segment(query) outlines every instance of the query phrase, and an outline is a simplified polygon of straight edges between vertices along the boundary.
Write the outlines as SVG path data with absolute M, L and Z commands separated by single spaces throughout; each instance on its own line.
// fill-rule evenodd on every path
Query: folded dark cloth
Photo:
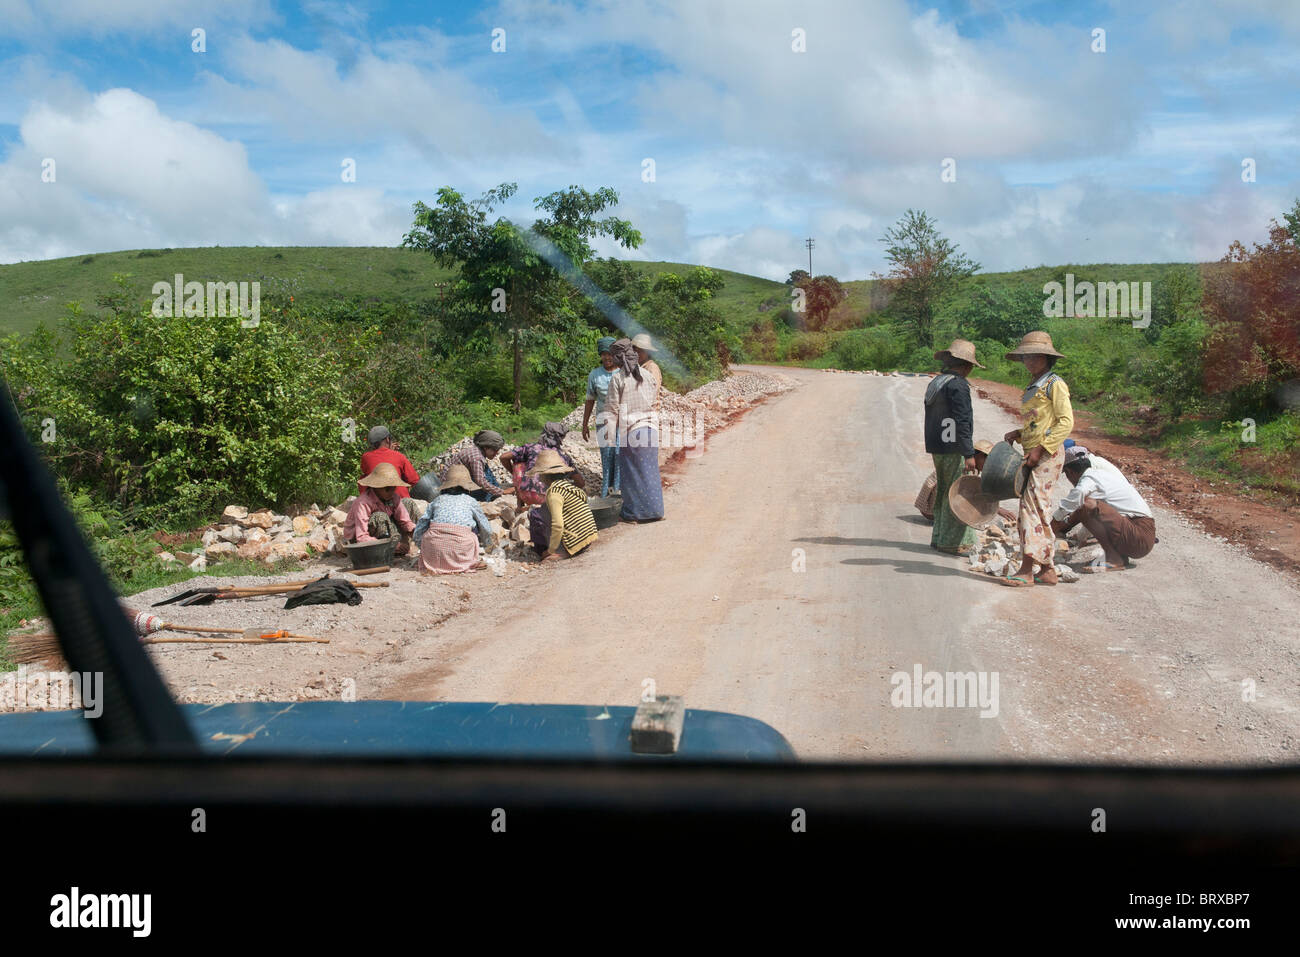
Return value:
M 333 579 L 325 577 L 304 586 L 287 599 L 284 609 L 290 609 L 305 605 L 344 603 L 355 606 L 362 602 L 361 594 L 350 581 Z

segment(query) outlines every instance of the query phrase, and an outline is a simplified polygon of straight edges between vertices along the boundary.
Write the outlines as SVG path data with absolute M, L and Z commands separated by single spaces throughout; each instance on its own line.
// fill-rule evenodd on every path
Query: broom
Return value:
M 169 643 L 196 643 L 201 644 L 234 643 L 264 644 L 277 643 L 329 643 L 328 639 L 295 634 L 282 630 L 269 630 L 257 627 L 240 629 L 188 626 L 164 622 L 157 616 L 143 612 L 135 612 L 132 621 L 134 630 L 144 644 Z M 44 634 L 14 636 L 9 639 L 7 655 L 15 664 L 31 663 L 61 655 L 61 649 L 57 636 Z M 159 631 L 184 631 L 208 634 L 239 635 L 239 638 L 175 638 L 147 637 Z M 131 609 L 125 609 L 130 615 Z

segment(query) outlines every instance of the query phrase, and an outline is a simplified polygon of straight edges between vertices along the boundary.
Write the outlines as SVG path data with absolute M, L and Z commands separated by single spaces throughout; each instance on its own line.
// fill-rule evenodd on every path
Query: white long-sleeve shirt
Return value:
M 1054 520 L 1064 521 L 1082 505 L 1085 497 L 1091 497 L 1095 500 L 1107 502 L 1121 514 L 1130 517 L 1154 517 L 1150 507 L 1117 468 L 1107 463 L 1109 467 L 1091 467 L 1084 472 L 1078 482 L 1062 501 L 1052 516 Z

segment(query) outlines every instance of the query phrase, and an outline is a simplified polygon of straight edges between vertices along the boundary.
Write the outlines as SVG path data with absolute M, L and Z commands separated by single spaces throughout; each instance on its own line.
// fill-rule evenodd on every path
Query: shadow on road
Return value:
M 948 577 L 953 576 L 959 576 L 966 577 L 965 573 L 957 568 L 934 565 L 930 563 L 903 559 L 877 558 L 853 558 L 843 560 L 841 564 L 877 566 L 893 566 L 895 571 L 904 574 L 917 574 Z
M 926 527 L 931 527 L 933 523 L 925 519 L 920 514 L 906 514 L 896 516 L 897 519 L 906 523 Z
M 846 545 L 869 546 L 893 548 L 924 553 L 932 553 L 932 549 L 926 544 L 875 538 L 847 538 L 835 536 L 797 538 L 792 541 L 829 545 Z

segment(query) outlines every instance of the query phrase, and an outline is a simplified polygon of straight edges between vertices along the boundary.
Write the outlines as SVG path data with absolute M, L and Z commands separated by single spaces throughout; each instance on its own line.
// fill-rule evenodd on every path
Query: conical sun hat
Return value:
M 1020 359 L 1023 355 L 1038 354 L 1063 358 L 1063 354 L 1055 350 L 1050 336 L 1047 332 L 1039 330 L 1027 333 L 1015 349 L 1005 354 L 1006 359 Z
M 573 471 L 573 467 L 568 464 L 556 450 L 546 449 L 539 453 L 533 468 L 524 473 L 533 477 L 545 474 L 559 474 Z
M 364 477 L 358 481 L 360 485 L 373 488 L 398 487 L 410 488 L 409 483 L 403 481 L 396 467 L 392 463 L 381 462 Z
M 949 357 L 959 360 L 968 362 L 981 369 L 987 368 L 977 361 L 974 344 L 967 340 L 955 339 L 948 348 L 934 353 L 935 358 L 945 362 Z
M 957 518 L 970 527 L 981 529 L 991 524 L 997 515 L 1000 500 L 981 491 L 980 477 L 976 475 L 964 475 L 955 481 L 949 488 L 948 499 L 950 507 Z
M 446 491 L 453 488 L 459 488 L 469 492 L 480 490 L 481 486 L 474 482 L 467 467 L 461 463 L 457 463 L 450 466 L 447 471 L 446 477 L 439 487 L 439 491 Z

